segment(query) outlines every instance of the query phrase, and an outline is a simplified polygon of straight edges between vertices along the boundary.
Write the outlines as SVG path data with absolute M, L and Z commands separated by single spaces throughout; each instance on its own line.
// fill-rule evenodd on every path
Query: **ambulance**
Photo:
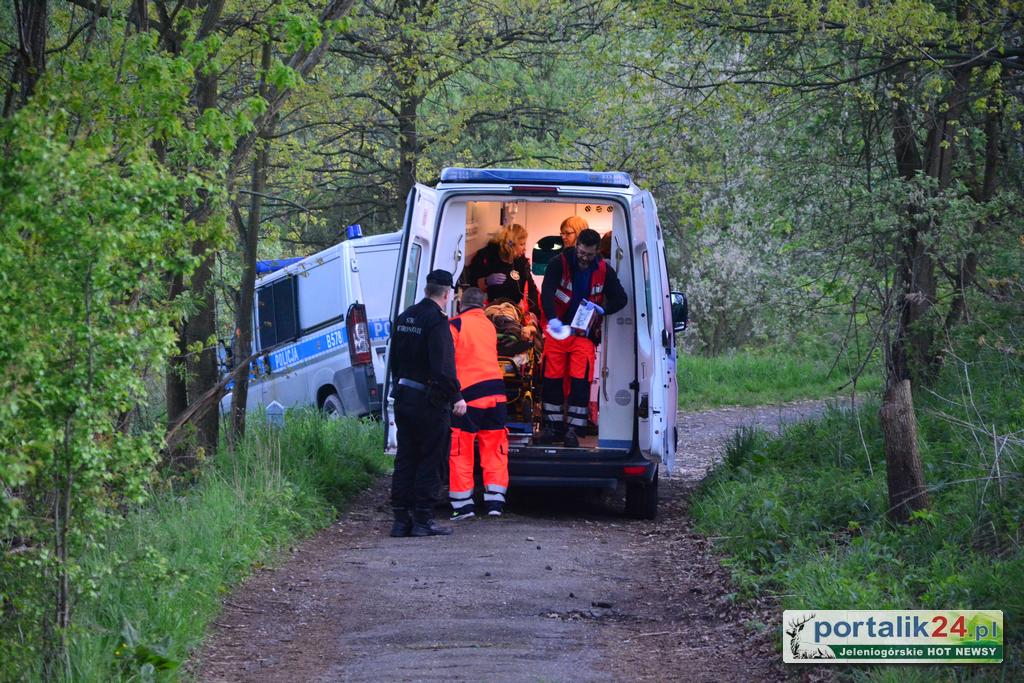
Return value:
M 400 249 L 391 319 L 423 297 L 426 275 L 434 269 L 447 269 L 459 280 L 471 259 L 501 227 L 517 222 L 528 230 L 527 256 L 531 258 L 533 283 L 540 292 L 545 263 L 560 246 L 559 226 L 568 216 L 580 216 L 602 235 L 610 233 L 609 260 L 629 298 L 626 308 L 604 319 L 591 390 L 594 427 L 575 448 L 538 444 L 540 410 L 534 409 L 529 424 L 510 424 L 509 466 L 511 487 L 585 487 L 612 489 L 625 484 L 627 515 L 651 519 L 657 513 L 659 473 L 671 473 L 678 445 L 676 355 L 675 335 L 685 327 L 685 296 L 671 291 L 663 231 L 652 194 L 638 187 L 627 173 L 517 169 L 444 168 L 436 188 L 417 184 L 408 197 Z M 397 447 L 391 391 L 385 391 L 384 420 L 388 427 L 388 450 Z M 540 397 L 539 379 L 533 396 Z
M 259 262 L 252 315 L 254 332 L 252 349 L 236 350 L 239 358 L 257 354 L 250 376 L 246 409 L 316 407 L 327 416 L 380 416 L 385 352 L 390 329 L 391 288 L 399 261 L 400 233 L 363 237 L 357 225 L 348 228 L 349 239 L 307 257 Z M 230 410 L 231 392 L 222 400 L 221 409 L 225 414 Z M 231 362 L 223 362 L 222 372 L 230 371 Z

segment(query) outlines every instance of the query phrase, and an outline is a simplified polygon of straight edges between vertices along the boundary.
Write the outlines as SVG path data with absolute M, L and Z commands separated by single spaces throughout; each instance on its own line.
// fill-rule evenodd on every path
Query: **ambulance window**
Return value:
M 646 302 L 647 320 L 648 329 L 650 330 L 651 324 L 651 317 L 653 309 L 652 293 L 648 250 L 644 250 L 642 257 L 642 262 L 644 275 Z
M 407 266 L 407 273 L 404 290 L 404 294 L 402 310 L 411 306 L 416 302 L 418 274 L 420 266 L 420 258 L 422 251 L 422 245 L 418 243 L 414 243 L 410 249 L 409 260 Z
M 372 330 L 374 321 L 382 319 L 387 320 L 390 316 L 389 309 L 392 303 L 392 286 L 381 286 L 382 280 L 380 276 L 390 274 L 390 280 L 383 280 L 393 284 L 394 272 L 397 266 L 398 250 L 394 248 L 385 249 L 375 248 L 356 249 L 359 267 L 359 275 L 363 300 Z
M 295 283 L 295 279 L 292 275 L 257 290 L 257 315 L 259 323 L 260 350 L 297 338 L 298 328 Z

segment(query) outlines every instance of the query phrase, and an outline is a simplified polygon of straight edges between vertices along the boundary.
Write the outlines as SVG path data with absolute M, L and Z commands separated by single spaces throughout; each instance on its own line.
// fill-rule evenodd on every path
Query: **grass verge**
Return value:
M 1020 437 L 1024 430 L 1024 364 L 1016 356 L 989 351 L 968 363 L 950 362 L 935 393 L 915 393 L 921 451 L 933 505 L 910 525 L 894 527 L 887 520 L 887 487 L 882 435 L 877 420 L 877 404 L 863 406 L 858 413 L 831 411 L 820 421 L 795 425 L 775 439 L 753 431 L 738 433 L 729 446 L 724 463 L 705 481 L 692 507 L 700 531 L 715 538 L 743 598 L 760 592 L 780 595 L 782 609 L 1002 609 L 1007 627 L 1006 660 L 1002 666 L 932 667 L 847 667 L 843 673 L 858 680 L 941 680 L 1019 680 L 1024 674 L 1021 651 L 1024 640 L 1017 624 L 1024 613 L 1024 526 L 1024 454 Z
M 176 679 L 191 650 L 200 643 L 208 625 L 218 613 L 222 596 L 255 568 L 271 561 L 280 548 L 331 523 L 346 499 L 389 468 L 391 460 L 382 453 L 379 425 L 351 420 L 324 421 L 313 413 L 294 413 L 280 432 L 268 430 L 259 420 L 251 420 L 245 441 L 235 454 L 219 453 L 196 484 L 183 492 L 158 492 L 145 507 L 129 514 L 121 528 L 111 536 L 101 554 L 86 560 L 85 594 L 81 601 L 71 648 L 72 678 L 77 681 Z
M 788 348 L 774 348 L 733 352 L 714 357 L 679 355 L 677 366 L 678 383 L 680 388 L 679 405 L 681 409 L 690 410 L 730 405 L 764 405 L 803 399 L 821 398 L 835 395 L 839 387 L 847 383 L 849 375 L 855 368 L 852 360 L 843 356 L 837 364 L 832 351 L 821 345 L 805 345 Z M 858 391 L 873 392 L 881 388 L 880 375 L 873 365 L 870 370 L 858 379 Z

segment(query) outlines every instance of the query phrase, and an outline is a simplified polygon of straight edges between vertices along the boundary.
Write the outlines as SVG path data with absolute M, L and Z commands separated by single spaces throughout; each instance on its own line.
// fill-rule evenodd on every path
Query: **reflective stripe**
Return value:
M 563 417 L 560 413 L 558 414 L 549 414 L 545 413 L 544 419 L 549 422 L 556 422 L 560 423 L 563 422 Z
M 501 502 L 505 502 L 505 495 L 501 493 L 484 493 L 484 502 L 491 502 L 496 501 Z
M 486 492 L 495 493 L 503 493 L 507 492 L 507 487 L 494 484 L 488 484 L 486 487 Z
M 449 494 L 449 498 L 453 500 L 463 500 L 472 498 L 473 489 L 465 491 L 451 491 Z
M 587 420 L 583 418 L 570 417 L 567 421 L 570 425 L 577 426 L 587 426 Z
M 474 502 L 471 498 L 466 500 L 450 500 L 450 503 L 454 511 L 455 510 L 459 510 L 467 507 L 474 508 Z
M 398 384 L 404 386 L 412 388 L 417 390 L 424 391 L 426 390 L 426 385 L 417 381 L 406 378 L 402 378 L 398 380 Z
M 562 406 L 557 404 L 547 403 L 542 403 L 542 407 L 545 412 L 555 412 L 562 413 Z
M 568 293 L 558 288 L 555 292 L 555 297 L 566 303 L 570 302 L 571 295 Z
M 568 405 L 568 412 L 572 414 L 584 415 L 588 415 L 588 407 L 582 406 L 578 406 Z

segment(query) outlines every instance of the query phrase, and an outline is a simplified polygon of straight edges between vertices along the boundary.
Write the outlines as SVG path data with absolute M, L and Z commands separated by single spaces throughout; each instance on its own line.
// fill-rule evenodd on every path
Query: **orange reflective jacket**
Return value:
M 455 361 L 457 374 L 462 388 L 461 392 L 464 399 L 469 402 L 480 397 L 505 395 L 505 387 L 497 356 L 497 335 L 495 327 L 486 316 L 482 308 L 473 308 L 450 320 L 450 324 L 455 350 Z

